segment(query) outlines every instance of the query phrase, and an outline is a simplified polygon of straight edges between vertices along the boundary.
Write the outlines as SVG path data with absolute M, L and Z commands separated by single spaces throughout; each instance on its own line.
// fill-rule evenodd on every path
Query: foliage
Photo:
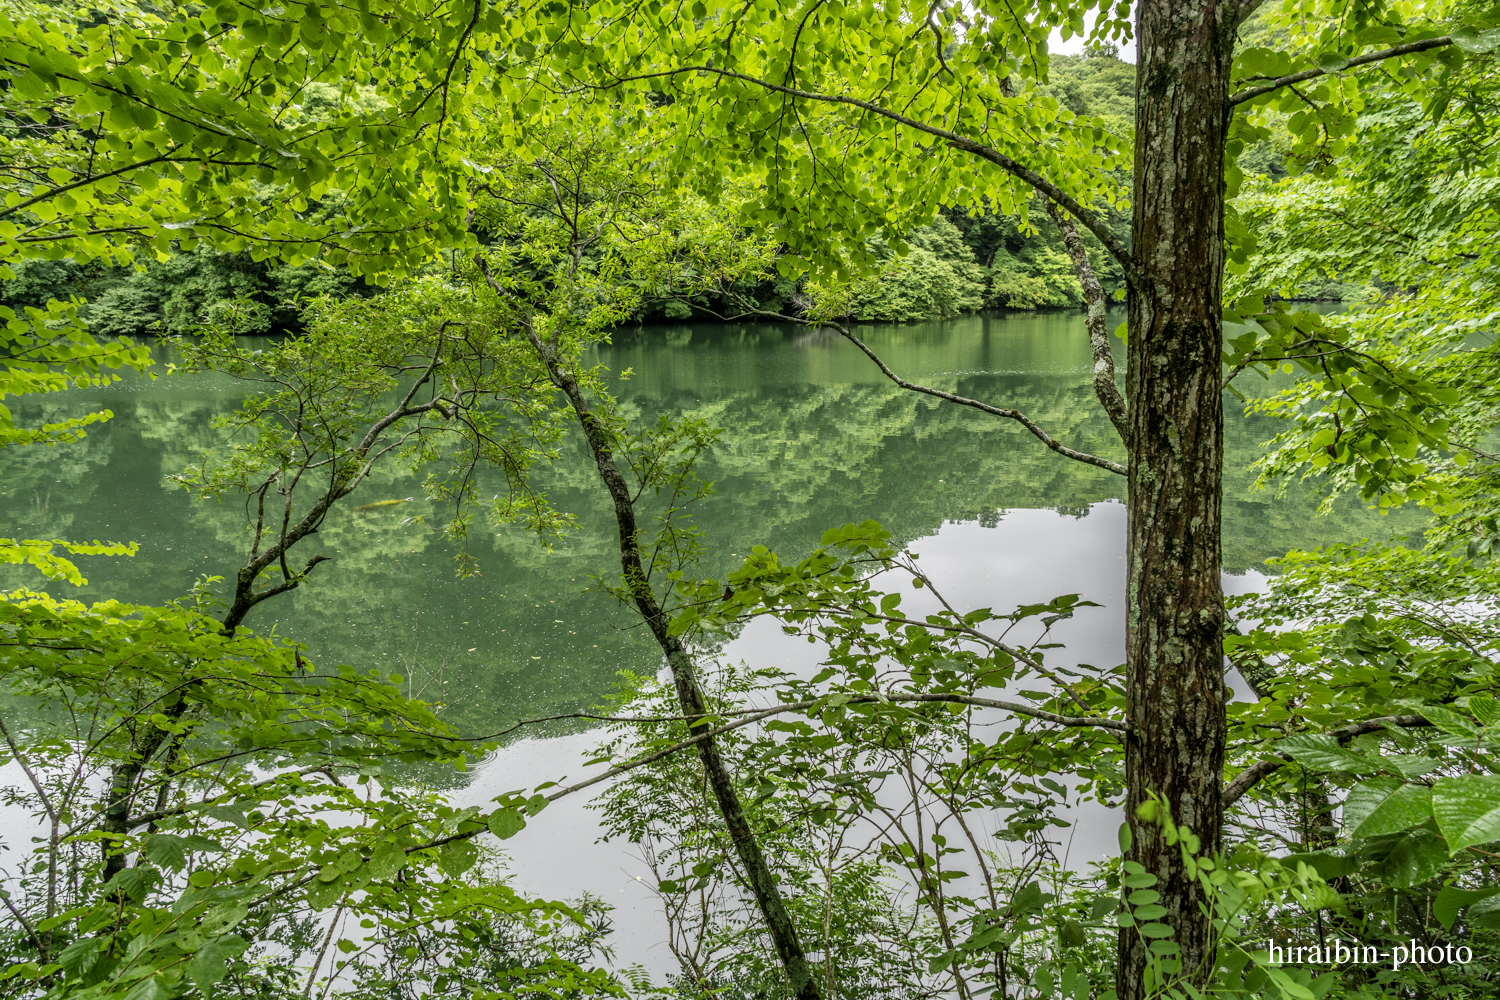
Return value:
M 804 842 L 837 844 L 824 870 L 839 856 L 849 865 L 869 856 L 903 878 L 930 933 L 905 941 L 909 953 L 963 996 L 979 988 L 1076 980 L 1079 969 L 1034 946 L 1038 937 L 1090 918 L 1087 901 L 1048 908 L 1035 877 L 1057 863 L 1045 832 L 1063 823 L 1053 813 L 1074 795 L 1049 775 L 1058 772 L 1081 774 L 1080 797 L 1107 796 L 1119 792 L 1118 746 L 1107 718 L 1086 720 L 1076 737 L 1059 740 L 1021 726 L 998 739 L 980 739 L 984 708 L 1012 709 L 1024 716 L 1056 721 L 1065 701 L 1076 700 L 1087 710 L 1117 711 L 1121 695 L 1107 672 L 1085 674 L 1045 665 L 1047 629 L 1082 604 L 1073 596 L 999 616 L 983 610 L 960 613 L 942 604 L 929 615 L 902 611 L 902 594 L 882 591 L 873 570 L 897 571 L 928 591 L 933 583 L 910 559 L 902 558 L 878 525 L 867 523 L 828 531 L 822 548 L 793 566 L 758 547 L 724 587 L 711 579 L 680 585 L 687 604 L 672 626 L 687 635 L 723 627 L 745 616 L 774 615 L 787 630 L 823 647 L 825 667 L 812 680 L 765 674 L 753 699 L 782 705 L 757 733 L 739 754 L 741 771 L 761 776 L 757 808 L 796 817 Z M 1005 861 L 971 831 L 979 813 L 1003 815 L 996 838 L 1024 846 L 1024 859 Z M 1030 677 L 1063 685 L 1053 695 L 1028 691 L 1036 707 L 982 697 L 985 688 L 1007 688 Z M 1016 629 L 1034 631 L 1025 643 L 1007 641 Z M 769 820 L 765 827 L 779 831 L 788 821 Z
M 4 977 L 14 995 L 90 996 L 211 994 L 229 976 L 236 992 L 281 992 L 299 956 L 313 951 L 308 916 L 335 908 L 328 938 L 346 915 L 370 931 L 362 951 L 403 966 L 400 941 L 460 916 L 513 922 L 544 958 L 486 986 L 498 997 L 541 988 L 612 994 L 612 981 L 551 953 L 547 934 L 583 917 L 564 905 L 529 902 L 498 883 L 462 879 L 480 854 L 466 838 L 487 825 L 478 809 L 459 810 L 395 777 L 396 762 L 461 762 L 472 745 L 453 736 L 426 705 L 403 696 L 388 678 L 345 667 L 317 670 L 291 643 L 233 634 L 190 607 L 142 608 L 108 602 L 89 607 L 20 592 L 0 603 L 5 638 L 0 657 L 12 722 L 5 730 L 10 753 L 30 784 L 8 794 L 42 815 L 45 835 L 22 863 L 18 889 L 7 902 L 26 933 L 9 941 L 10 961 Z M 128 765 L 145 769 L 143 780 L 122 792 L 118 777 Z M 360 950 L 346 938 L 337 944 L 340 954 Z M 319 952 L 308 981 L 315 981 L 324 956 Z M 94 790 L 108 774 L 102 803 Z M 116 811 L 129 817 L 110 829 Z M 154 759 L 142 747 L 163 746 Z
M 47 422 L 38 427 L 17 427 L 5 399 L 58 392 L 71 387 L 105 385 L 117 379 L 116 370 L 126 367 L 144 371 L 151 363 L 148 352 L 126 340 L 101 344 L 78 325 L 78 301 L 64 303 L 53 300 L 41 306 L 26 306 L 19 312 L 5 305 L 0 310 L 0 417 L 0 448 L 28 445 L 54 445 L 79 440 L 88 426 L 112 417 L 108 409 Z M 76 566 L 57 552 L 100 555 L 134 555 L 135 547 L 131 544 L 32 539 L 0 539 L 0 563 L 20 563 L 32 565 L 47 577 L 82 584 L 83 578 Z
M 452 508 L 445 530 L 461 541 L 480 504 L 499 521 L 518 521 L 545 535 L 567 523 L 526 481 L 532 465 L 551 456 L 560 433 L 550 391 L 491 314 L 460 309 L 465 293 L 436 279 L 424 279 L 382 296 L 374 309 L 360 299 L 320 300 L 308 308 L 306 333 L 259 350 L 239 345 L 234 338 L 235 322 L 203 331 L 199 339 L 177 341 L 187 370 L 212 370 L 263 388 L 218 423 L 237 443 L 204 456 L 203 463 L 178 474 L 178 482 L 206 497 L 244 496 L 251 537 L 250 577 L 236 580 L 235 605 L 262 600 L 275 589 L 251 597 L 248 589 L 263 572 L 281 572 L 283 586 L 301 578 L 287 568 L 286 551 L 320 526 L 333 504 L 352 494 L 382 461 L 401 462 L 414 471 L 439 466 L 426 480 L 429 498 Z M 486 500 L 479 499 L 473 471 L 480 462 L 503 472 L 509 489 Z M 466 312 L 465 319 L 432 319 Z
M 930 221 L 941 204 L 971 208 L 987 203 L 993 212 L 1027 214 L 1021 185 L 1002 171 L 974 171 L 964 153 L 942 142 L 920 141 L 892 119 L 833 102 L 762 100 L 762 89 L 748 81 L 795 78 L 800 93 L 831 92 L 896 108 L 911 119 L 953 121 L 966 137 L 987 132 L 986 140 L 1009 149 L 1024 144 L 1036 164 L 1076 163 L 1077 197 L 1087 202 L 1117 200 L 1087 167 L 1103 164 L 1118 142 L 1097 119 L 1074 116 L 1038 89 L 1048 66 L 1045 51 L 1033 42 L 1058 25 L 1081 32 L 1084 7 L 1028 10 L 1024 18 L 1002 3 L 965 9 L 963 41 L 933 45 L 933 36 L 950 35 L 960 12 L 905 5 L 889 8 L 809 8 L 797 19 L 706 3 L 701 17 L 666 27 L 630 18 L 578 21 L 541 43 L 575 84 L 609 89 L 618 94 L 662 93 L 671 99 L 657 112 L 677 138 L 673 164 L 705 192 L 720 190 L 720 163 L 733 162 L 764 186 L 758 199 L 744 210 L 745 223 L 807 257 L 834 264 L 839 246 L 859 255 L 864 238 L 881 233 L 890 239 Z M 722 52 L 738 78 L 683 68 L 702 66 L 712 52 Z M 1128 32 L 1125 20 L 1106 8 L 1095 29 L 1101 37 Z M 896 24 L 925 24 L 932 18 L 932 33 L 895 29 Z
M 1454 925 L 1461 907 L 1480 903 L 1497 884 L 1491 844 L 1500 834 L 1486 804 L 1500 786 L 1485 730 L 1495 691 L 1500 642 L 1496 613 L 1500 585 L 1492 567 L 1455 556 L 1385 545 L 1289 553 L 1267 592 L 1231 602 L 1244 634 L 1227 640 L 1229 654 L 1260 697 L 1258 704 L 1235 703 L 1233 742 L 1241 768 L 1273 747 L 1283 764 L 1255 789 L 1241 819 L 1246 845 L 1274 846 L 1279 841 L 1323 873 L 1340 894 L 1337 932 L 1388 950 L 1410 941 L 1471 946 L 1478 961 L 1446 968 L 1442 976 L 1454 991 L 1479 990 L 1500 974 L 1492 962 L 1495 928 L 1480 905 L 1466 925 Z M 1398 995 L 1419 987 L 1421 972 L 1369 969 L 1346 976 L 1347 985 L 1379 985 Z
M 1042 307 L 1078 306 L 1082 304 L 1083 296 L 1069 259 L 1065 253 L 1054 247 L 1027 245 L 1020 258 L 1003 249 L 997 249 L 992 259 L 990 271 L 990 291 L 995 300 L 1008 308 L 1031 309 Z
M 1221 950 L 1210 995 L 1311 998 L 1339 990 L 1371 996 L 1425 995 L 1434 974 L 1454 996 L 1482 995 L 1498 971 L 1484 956 L 1500 923 L 1489 900 L 1500 891 L 1491 859 L 1500 834 L 1500 775 L 1489 755 L 1499 635 L 1494 629 L 1500 584 L 1486 565 L 1389 546 L 1289 555 L 1269 592 L 1233 602 L 1243 632 L 1226 646 L 1262 700 L 1232 704 L 1231 777 L 1275 763 L 1232 814 L 1235 846 L 1216 858 L 1200 856 L 1196 837 L 1172 825 L 1163 804 L 1143 820 L 1165 824 L 1212 903 Z M 1043 994 L 1092 970 L 1098 990 L 1107 987 L 1107 965 L 1086 961 L 1088 941 L 1110 950 L 1103 929 L 1116 919 L 1110 890 L 1121 892 L 1120 925 L 1146 935 L 1154 959 L 1152 995 L 1181 997 L 1198 977 L 1178 966 L 1151 873 L 1115 866 L 1094 883 L 1067 880 L 1029 906 L 1067 947 L 1057 952 L 1028 952 L 1028 922 L 994 933 L 996 915 L 1032 913 L 1012 898 L 1010 911 L 961 891 L 976 864 L 990 882 L 985 855 L 941 836 L 945 814 L 960 820 L 970 810 L 1012 810 L 1001 837 L 1044 844 L 1053 809 L 1071 796 L 1054 776 L 1074 775 L 1076 794 L 1110 794 L 1120 779 L 1103 725 L 1120 703 L 1107 674 L 1048 668 L 1046 632 L 1025 646 L 1008 645 L 1006 632 L 1040 615 L 1068 615 L 1077 600 L 1066 598 L 998 619 L 989 611 L 959 612 L 937 597 L 926 615 L 903 611 L 903 595 L 880 589 L 881 570 L 899 569 L 924 591 L 934 584 L 911 560 L 898 560 L 879 527 L 866 524 L 828 532 L 824 548 L 792 567 L 763 551 L 752 554 L 722 596 L 716 580 L 697 583 L 676 627 L 688 631 L 734 621 L 743 613 L 768 614 L 826 648 L 824 669 L 810 681 L 770 674 L 739 699 L 781 706 L 754 739 L 737 738 L 742 770 L 761 776 L 761 797 L 827 830 L 845 831 L 874 819 L 864 838 L 838 833 L 847 858 L 883 841 L 882 861 L 909 874 L 918 901 L 941 900 L 929 916 L 940 929 L 931 943 L 908 942 L 935 970 L 952 969 L 959 993 L 996 974 L 995 955 L 1006 955 L 1011 984 L 1026 983 Z M 1332 938 L 1378 948 L 1384 960 L 1320 976 L 1272 957 L 1269 947 Z M 1069 739 L 1024 725 L 1006 737 L 981 742 L 964 736 L 985 704 L 1056 723 L 1070 701 L 1096 717 Z M 930 846 L 892 838 L 891 829 L 910 837 L 888 781 L 897 774 L 932 797 L 913 812 L 934 823 Z M 683 788 L 664 774 L 632 778 L 635 797 L 614 800 L 615 811 L 634 818 Z M 1391 949 L 1411 944 L 1468 946 L 1479 961 L 1391 967 Z M 1014 691 L 1027 672 L 1056 682 L 1028 703 L 975 699 L 988 686 Z M 945 938 L 946 927 L 973 920 L 972 934 Z M 1010 788 L 1028 790 L 1037 800 L 1013 797 Z
M 36 257 L 131 264 L 141 248 L 160 256 L 206 245 L 299 263 L 317 257 L 365 276 L 418 265 L 442 245 L 463 242 L 468 170 L 453 139 L 466 98 L 493 78 L 493 64 L 472 47 L 473 30 L 504 31 L 503 14 L 440 4 L 384 2 L 354 10 L 308 2 L 268 11 L 232 4 L 211 8 L 137 6 L 127 1 L 99 13 L 72 4 L 22 9 L 0 23 L 3 65 L 11 84 L 5 89 L 4 183 L 10 200 L 0 219 L 0 258 Z
M 319 304 L 307 335 L 259 356 L 230 339 L 265 317 L 227 312 L 192 362 L 272 385 L 231 420 L 249 440 L 192 480 L 204 491 L 257 497 L 250 555 L 225 622 L 191 609 L 83 608 L 24 593 L 11 599 L 16 683 L 38 721 L 12 745 L 54 830 L 34 868 L 22 975 L 59 994 L 163 996 L 242 978 L 249 992 L 291 984 L 284 950 L 253 950 L 240 925 L 297 954 L 310 924 L 285 901 L 341 906 L 379 931 L 349 973 L 376 996 L 415 979 L 439 991 L 476 988 L 447 946 L 480 940 L 499 990 L 613 991 L 615 984 L 568 962 L 597 940 L 587 930 L 515 967 L 513 929 L 543 940 L 578 914 L 458 880 L 477 863 L 474 834 L 514 835 L 546 798 L 508 796 L 486 816 L 369 781 L 390 756 L 456 763 L 461 750 L 426 708 L 356 670 L 310 673 L 297 649 L 236 630 L 249 604 L 298 585 L 285 554 L 388 453 L 458 461 L 428 485 L 464 532 L 475 464 L 488 458 L 516 485 L 557 440 L 550 388 L 565 365 L 601 405 L 598 420 L 669 506 L 660 551 L 685 562 L 692 536 L 673 520 L 679 500 L 704 496 L 690 464 L 714 439 L 703 422 L 662 423 L 633 436 L 584 352 L 652 302 L 689 306 L 711 286 L 762 289 L 776 245 L 793 248 L 781 270 L 861 268 L 946 206 L 1009 215 L 1028 233 L 1032 183 L 1016 170 L 973 170 L 973 146 L 1036 164 L 1081 208 L 1125 209 L 1121 116 L 1050 80 L 1043 38 L 1053 26 L 1080 33 L 1088 7 L 812 5 L 799 20 L 708 2 L 691 11 L 511 9 L 417 4 L 103 11 L 38 9 L 4 28 L 5 256 L 133 263 L 137 250 L 271 254 L 379 275 L 426 261 L 437 246 L 484 250 L 380 303 Z M 1473 540 L 1472 557 L 1494 548 L 1491 356 L 1491 254 L 1486 160 L 1463 157 L 1485 143 L 1487 91 L 1488 14 L 1372 85 L 1344 70 L 1358 52 L 1446 31 L 1447 8 L 1327 10 L 1285 5 L 1280 37 L 1241 52 L 1234 79 L 1246 85 L 1316 62 L 1325 73 L 1307 89 L 1270 91 L 1237 118 L 1228 174 L 1237 317 L 1255 325 L 1225 351 L 1232 373 L 1300 364 L 1304 378 L 1264 410 L 1294 420 L 1266 467 L 1269 477 L 1313 469 L 1389 504 L 1416 499 L 1446 519 L 1440 540 Z M 675 572 L 678 634 L 711 637 L 765 614 L 824 649 L 818 678 L 770 677 L 781 718 L 743 740 L 741 773 L 758 779 L 760 822 L 821 837 L 882 816 L 870 844 L 907 883 L 927 931 L 908 943 L 952 988 L 1101 989 L 1107 908 L 1040 885 L 1059 802 L 1119 793 L 1123 695 L 1115 669 L 1056 667 L 1046 630 L 1080 604 L 1068 596 L 1001 615 L 934 604 L 913 613 L 877 574 L 901 571 L 930 594 L 933 585 L 875 524 L 835 529 L 809 559 L 785 564 L 761 548 L 722 586 Z M 1162 806 L 1131 818 L 1161 826 L 1228 942 L 1247 931 L 1246 899 L 1266 928 L 1301 927 L 1327 909 L 1365 933 L 1486 923 L 1497 782 L 1488 754 L 1497 722 L 1483 575 L 1455 555 L 1309 557 L 1245 615 L 1231 648 L 1265 696 L 1235 709 L 1231 785 L 1246 803 L 1241 872 L 1200 853 Z M 940 223 L 867 294 L 870 316 L 944 315 L 979 300 L 980 266 Z M 22 350 L 46 339 L 53 354 L 19 355 L 8 377 L 46 391 L 103 374 L 69 307 L 48 302 L 9 328 Z M 1264 307 L 1266 292 L 1294 290 L 1312 272 L 1402 293 L 1395 302 L 1338 323 Z M 1122 867 L 1120 925 L 1151 940 L 1153 989 L 1187 990 L 1149 873 Z M 1053 245 L 1021 255 L 997 245 L 987 262 L 991 294 L 1032 306 L 1070 296 Z M 666 855 L 702 881 L 717 839 L 699 787 L 641 779 L 651 793 L 700 819 Z M 962 829 L 974 810 L 1000 810 L 1027 857 L 1003 865 Z M 892 908 L 879 899 L 847 937 L 919 985 L 921 965 L 873 950 Z M 1353 202 L 1377 239 L 1351 247 L 1304 221 Z M 787 881 L 864 904 L 855 889 L 790 849 Z M 1240 154 L 1275 137 L 1286 178 L 1241 183 Z M 1380 171 L 1425 169 L 1437 198 L 1391 198 Z M 1337 184 L 1364 128 L 1379 137 L 1353 200 Z M 552 508 L 520 487 L 495 512 L 556 526 Z M 73 831 L 85 788 L 109 774 L 101 822 Z M 732 983 L 758 989 L 770 972 L 743 952 L 723 964 Z M 67 576 L 51 542 L 10 543 L 18 558 Z M 1247 955 L 1229 948 L 1225 990 L 1257 990 Z M 1024 720 L 993 740 L 975 737 L 979 711 L 1008 712 Z M 1099 8 L 1092 41 L 1125 36 L 1127 9 Z M 1473 128 L 1435 135 L 1457 93 L 1468 94 Z M 1469 289 L 1457 296 L 1421 270 L 1428 250 Z M 68 440 L 89 417 L 22 433 L 26 440 Z M 1306 1000 L 1315 984 L 1266 970 L 1275 990 Z M 364 772 L 366 795 L 301 764 Z M 668 198 L 656 176 L 695 184 L 704 200 Z M 1254 850 L 1276 839 L 1295 851 L 1275 866 Z M 327 472 L 310 502 L 295 508 L 294 490 Z M 142 789 L 164 795 L 154 810 L 133 811 Z M 754 81 L 775 79 L 783 100 L 766 101 Z M 567 130 L 527 120 L 567 112 Z M 1357 117 L 1377 97 L 1391 117 Z M 582 107 L 587 88 L 615 96 Z M 97 864 L 73 848 L 101 843 Z
M 1440 542 L 1492 536 L 1494 458 L 1485 440 L 1498 422 L 1493 394 L 1495 358 L 1494 321 L 1500 310 L 1494 273 L 1493 163 L 1474 156 L 1491 131 L 1488 97 L 1500 79 L 1491 61 L 1441 67 L 1448 85 L 1470 95 L 1464 113 L 1447 116 L 1411 100 L 1401 77 L 1377 82 L 1363 98 L 1360 145 L 1342 155 L 1339 170 L 1315 169 L 1275 182 L 1257 181 L 1243 199 L 1247 218 L 1263 228 L 1266 245 L 1234 288 L 1288 288 L 1316 273 L 1387 289 L 1382 298 L 1341 317 L 1287 316 L 1267 331 L 1302 348 L 1288 353 L 1302 372 L 1296 385 L 1257 406 L 1293 420 L 1262 467 L 1268 480 L 1323 469 L 1331 492 L 1358 487 L 1363 496 L 1390 507 L 1414 500 L 1441 518 Z

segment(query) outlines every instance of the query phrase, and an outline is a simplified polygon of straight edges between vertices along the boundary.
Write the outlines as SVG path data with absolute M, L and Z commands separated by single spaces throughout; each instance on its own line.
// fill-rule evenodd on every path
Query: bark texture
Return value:
M 1128 440 L 1128 420 L 1126 403 L 1116 383 L 1116 372 L 1105 323 L 1106 297 L 1079 233 L 1071 218 L 1052 199 L 1046 199 L 1046 210 L 1059 229 L 1085 297 L 1086 309 L 1085 323 L 1094 360 L 1093 380 L 1096 396 L 1122 439 Z
M 1128 663 L 1127 809 L 1134 836 L 1128 857 L 1156 876 L 1189 981 L 1202 978 L 1212 964 L 1211 921 L 1200 911 L 1201 894 L 1182 866 L 1180 847 L 1167 845 L 1158 826 L 1135 819 L 1135 808 L 1153 792 L 1167 802 L 1174 820 L 1197 834 L 1206 853 L 1219 849 L 1221 829 L 1220 789 L 1226 732 L 1222 642 L 1221 545 L 1222 400 L 1220 388 L 1224 194 L 1222 168 L 1228 124 L 1228 83 L 1239 6 L 1219 0 L 1142 0 L 1137 6 L 1138 55 L 1132 252 L 1139 276 L 1130 299 L 1127 388 L 1129 426 Z M 1145 998 L 1146 943 L 1131 929 L 1122 929 L 1117 983 L 1120 1000 Z

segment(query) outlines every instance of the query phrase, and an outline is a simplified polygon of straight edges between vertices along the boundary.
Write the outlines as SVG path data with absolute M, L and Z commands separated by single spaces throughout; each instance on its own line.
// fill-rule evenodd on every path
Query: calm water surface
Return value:
M 926 566 L 956 603 L 1004 609 L 1074 591 L 1101 604 L 1065 624 L 1066 657 L 1103 666 L 1123 660 L 1124 479 L 1053 455 L 1013 423 L 898 390 L 838 336 L 778 326 L 698 325 L 622 332 L 597 357 L 613 370 L 633 372 L 612 386 L 632 417 L 651 423 L 661 414 L 697 414 L 725 430 L 702 472 L 718 492 L 699 512 L 707 571 L 721 575 L 757 543 L 795 558 L 832 526 L 873 517 L 923 554 Z M 453 547 L 432 528 L 406 521 L 416 504 L 332 514 L 322 532 L 297 549 L 300 562 L 320 550 L 333 557 L 308 584 L 253 611 L 248 625 L 297 637 L 313 656 L 397 672 L 467 733 L 493 732 L 518 719 L 585 709 L 600 702 L 618 671 L 655 672 L 659 655 L 628 614 L 591 586 L 591 576 L 617 569 L 614 522 L 580 443 L 576 440 L 544 481 L 556 504 L 578 515 L 578 530 L 549 552 L 519 530 L 476 531 L 470 543 L 483 575 L 456 580 Z M 84 560 L 89 585 L 69 595 L 157 604 L 180 596 L 202 575 L 232 575 L 245 551 L 243 506 L 195 500 L 167 479 L 224 439 L 212 421 L 234 408 L 242 389 L 226 379 L 196 376 L 128 380 L 107 389 L 74 393 L 77 402 L 109 407 L 116 417 L 73 446 L 0 452 L 0 535 L 136 540 L 136 558 Z M 1028 413 L 1056 438 L 1074 448 L 1123 460 L 1123 450 L 1091 394 L 1091 353 L 1080 314 L 1054 313 L 861 328 L 870 345 L 903 376 Z M 1253 587 L 1264 560 L 1289 548 L 1389 534 L 1414 527 L 1347 504 L 1315 517 L 1316 500 L 1298 488 L 1281 497 L 1252 489 L 1250 466 L 1276 428 L 1228 396 L 1224 555 L 1228 589 Z M 567 799 L 544 813 L 511 850 L 514 869 L 533 891 L 555 897 L 590 890 L 616 903 L 620 958 L 662 968 L 651 903 L 628 849 L 596 846 L 592 815 Z M 517 743 L 489 762 L 459 795 L 477 802 L 506 790 L 581 772 L 579 758 L 595 738 L 574 728 Z M 760 622 L 731 643 L 725 654 L 759 666 L 808 667 L 817 651 Z M 420 494 L 416 480 L 386 475 L 361 488 L 350 505 Z M 1079 831 L 1078 856 L 1096 857 L 1114 840 L 1112 823 Z M 22 404 L 17 418 L 34 422 L 46 412 Z M 11 571 L 0 582 L 36 582 Z M 1245 391 L 1268 391 L 1253 374 Z

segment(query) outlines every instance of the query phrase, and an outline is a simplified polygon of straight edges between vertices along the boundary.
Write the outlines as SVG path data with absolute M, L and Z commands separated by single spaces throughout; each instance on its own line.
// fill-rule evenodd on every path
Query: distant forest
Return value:
M 0 305 L 40 306 L 50 298 L 78 297 L 88 302 L 83 311 L 93 332 L 107 337 L 186 332 L 204 324 L 228 322 L 243 334 L 278 334 L 301 330 L 301 301 L 319 295 L 370 295 L 377 290 L 344 270 L 314 263 L 293 266 L 253 259 L 248 252 L 230 253 L 203 246 L 131 269 L 61 260 L 16 263 L 16 278 L 0 281 Z M 867 322 L 901 322 L 942 319 L 979 311 L 1081 308 L 1082 292 L 1056 226 L 1038 207 L 1025 218 L 948 209 L 907 236 L 903 255 L 877 237 L 869 241 L 879 272 L 859 285 L 851 298 L 850 319 Z M 1120 60 L 1114 50 L 1103 46 L 1076 56 L 1053 56 L 1049 93 L 1078 115 L 1100 116 L 1122 135 L 1133 126 L 1135 66 Z M 642 323 L 708 318 L 736 311 L 728 304 L 708 297 L 697 304 L 669 298 L 643 301 L 634 318 Z M 770 312 L 799 312 L 800 281 L 779 277 L 743 291 L 747 299 Z M 1359 297 L 1364 290 L 1329 277 L 1295 288 L 1290 298 L 1334 300 Z M 1084 234 L 1105 292 L 1123 297 L 1123 279 L 1116 261 Z M 1246 151 L 1239 163 L 1246 173 L 1284 175 L 1277 152 L 1264 143 Z M 1127 213 L 1111 212 L 1108 225 L 1123 241 L 1129 241 L 1130 221 Z

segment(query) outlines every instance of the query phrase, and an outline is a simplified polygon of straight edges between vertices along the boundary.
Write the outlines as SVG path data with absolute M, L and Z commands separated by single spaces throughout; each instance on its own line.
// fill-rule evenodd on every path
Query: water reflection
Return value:
M 662 413 L 701 416 L 726 432 L 701 471 L 717 483 L 717 496 L 699 511 L 708 572 L 721 573 L 759 543 L 792 557 L 810 548 L 829 526 L 875 517 L 924 554 L 929 571 L 957 605 L 1009 607 L 1075 592 L 1099 603 L 1061 626 L 1066 659 L 1108 667 L 1123 658 L 1124 483 L 1119 476 L 1055 457 L 1015 424 L 896 389 L 861 355 L 835 335 L 772 325 L 699 325 L 623 332 L 597 358 L 620 376 L 609 383 L 633 419 L 651 423 Z M 255 610 L 249 623 L 306 641 L 313 655 L 400 673 L 415 694 L 446 703 L 448 716 L 467 733 L 495 731 L 516 718 L 579 710 L 597 704 L 618 670 L 655 671 L 658 653 L 625 612 L 589 585 L 592 576 L 615 568 L 614 523 L 578 440 L 542 482 L 557 504 L 578 514 L 578 530 L 551 552 L 509 528 L 472 539 L 482 576 L 456 580 L 451 545 L 408 517 L 421 503 L 336 511 L 314 543 L 334 557 L 308 586 Z M 142 551 L 133 559 L 84 561 L 90 582 L 77 596 L 157 603 L 181 596 L 199 576 L 228 574 L 240 563 L 245 519 L 241 505 L 194 502 L 167 479 L 223 439 L 212 420 L 234 407 L 241 387 L 212 376 L 176 376 L 78 392 L 79 404 L 111 407 L 116 418 L 73 446 L 0 452 L 0 534 L 138 540 Z M 905 377 L 1027 412 L 1055 437 L 1075 448 L 1122 460 L 1124 451 L 1091 394 L 1091 354 L 1080 315 L 1047 313 L 861 329 L 871 346 Z M 1350 503 L 1321 518 L 1306 493 L 1253 493 L 1247 467 L 1274 429 L 1266 420 L 1246 418 L 1232 399 L 1228 404 L 1224 556 L 1227 572 L 1241 574 L 1291 546 L 1388 534 L 1411 523 L 1380 519 Z M 660 967 L 653 907 L 626 850 L 595 848 L 592 815 L 570 800 L 539 816 L 513 859 L 523 884 L 552 897 L 595 891 L 617 905 L 621 958 Z M 594 739 L 578 732 L 513 745 L 458 794 L 477 803 L 500 791 L 583 773 L 578 756 Z M 749 628 L 723 652 L 756 665 L 808 669 L 817 650 L 762 622 Z M 1103 855 L 1113 837 L 1113 823 L 1080 824 L 1071 853 L 1076 861 Z M 421 494 L 416 481 L 385 473 L 360 490 L 357 504 Z M 19 419 L 42 420 L 40 405 L 21 403 Z M 9 570 L 6 582 L 35 582 Z
M 809 549 L 828 526 L 874 517 L 905 541 L 927 537 L 949 522 L 992 526 L 1037 509 L 1080 517 L 1101 502 L 1124 499 L 1122 478 L 1051 454 L 1014 423 L 895 389 L 863 356 L 835 335 L 773 325 L 700 325 L 621 332 L 597 359 L 627 377 L 610 383 L 632 418 L 653 422 L 660 413 L 692 413 L 725 429 L 723 441 L 703 465 L 718 494 L 699 511 L 709 572 L 723 572 L 757 543 L 791 555 Z M 467 731 L 493 730 L 502 719 L 578 709 L 596 702 L 618 669 L 653 669 L 657 653 L 610 598 L 588 589 L 592 576 L 615 566 L 610 513 L 577 441 L 542 482 L 558 504 L 579 514 L 579 529 L 551 552 L 510 528 L 473 539 L 483 575 L 474 581 L 455 579 L 452 547 L 434 531 L 407 519 L 419 503 L 336 512 L 314 542 L 333 558 L 309 585 L 255 610 L 250 623 L 307 641 L 313 654 L 402 673 L 415 693 L 450 703 L 450 715 Z M 76 394 L 117 414 L 82 442 L 42 452 L 13 449 L 0 454 L 4 533 L 18 536 L 132 539 L 142 544 L 135 559 L 88 559 L 82 596 L 160 603 L 183 594 L 200 575 L 224 575 L 238 565 L 244 537 L 242 505 L 195 502 L 166 479 L 223 439 L 211 422 L 234 405 L 241 387 L 215 376 L 171 376 Z M 1123 451 L 1090 393 L 1090 351 L 1079 315 L 1043 313 L 861 330 L 892 367 L 910 378 L 1023 410 L 1069 446 L 1119 459 Z M 1271 430 L 1265 421 L 1244 418 L 1233 403 L 1228 428 L 1225 559 L 1229 572 L 1242 572 L 1293 545 L 1387 533 L 1390 527 L 1350 504 L 1331 517 L 1315 518 L 1309 496 L 1251 493 L 1247 466 Z M 1022 582 L 1018 601 L 1053 597 L 1049 567 L 1107 572 L 1121 556 L 1119 542 L 1097 539 L 1085 553 L 1068 549 L 1057 531 L 1039 531 L 1025 552 L 985 554 L 985 576 Z M 386 473 L 360 490 L 359 504 L 420 494 L 416 482 Z M 23 420 L 42 416 L 36 404 L 21 404 Z

